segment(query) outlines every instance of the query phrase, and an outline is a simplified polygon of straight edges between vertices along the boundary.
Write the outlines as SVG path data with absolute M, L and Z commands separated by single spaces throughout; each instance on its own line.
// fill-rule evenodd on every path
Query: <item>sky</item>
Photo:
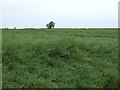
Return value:
M 45 28 L 47 23 L 51 22 L 49 21 L 53 21 L 57 24 L 55 24 L 55 28 L 76 28 L 93 27 L 91 28 L 98 27 L 108 27 L 106 28 L 114 27 L 118 27 L 118 4 L 119 0 L 0 0 L 0 27 L 15 27 L 19 28 L 26 27 L 30 27 Z

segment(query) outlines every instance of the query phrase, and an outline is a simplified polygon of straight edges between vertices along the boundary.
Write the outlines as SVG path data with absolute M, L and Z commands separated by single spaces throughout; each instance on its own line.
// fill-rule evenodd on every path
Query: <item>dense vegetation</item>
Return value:
M 118 86 L 118 34 L 117 36 L 118 31 L 116 30 L 104 30 L 106 29 L 98 30 L 94 30 L 68 29 L 54 29 L 52 30 L 43 29 L 39 30 L 3 30 L 2 36 L 3 40 L 2 42 L 3 49 L 2 53 L 3 57 L 2 56 L 3 68 L 3 88 L 114 88 Z

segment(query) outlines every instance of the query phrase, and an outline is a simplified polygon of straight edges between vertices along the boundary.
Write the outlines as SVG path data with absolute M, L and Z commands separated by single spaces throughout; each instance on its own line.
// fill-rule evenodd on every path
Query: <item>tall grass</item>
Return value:
M 117 62 L 118 58 L 117 52 L 118 53 L 117 31 L 115 30 L 100 30 L 102 31 L 96 30 L 91 31 L 87 30 L 32 30 L 21 30 L 23 31 L 17 30 L 9 30 L 11 31 L 4 30 L 3 33 L 3 49 L 2 53 L 3 57 L 2 59 L 3 65 L 3 88 L 114 88 L 118 86 L 118 65 L 117 67 L 118 61 Z

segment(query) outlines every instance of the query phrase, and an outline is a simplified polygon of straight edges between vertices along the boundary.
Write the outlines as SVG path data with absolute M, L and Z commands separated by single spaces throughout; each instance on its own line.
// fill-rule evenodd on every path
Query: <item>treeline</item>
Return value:
M 120 30 L 120 28 L 53 28 L 56 29 L 63 29 L 68 30 L 66 29 L 70 30 L 68 29 L 74 29 L 87 30 Z M 0 29 L 5 30 L 38 30 L 49 29 L 47 28 L 0 28 Z

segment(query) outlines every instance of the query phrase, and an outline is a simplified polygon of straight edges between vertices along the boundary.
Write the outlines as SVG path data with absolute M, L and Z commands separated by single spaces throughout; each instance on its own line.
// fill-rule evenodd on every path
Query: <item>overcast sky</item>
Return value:
M 80 27 L 78 28 L 85 27 L 118 27 L 118 1 L 120 0 L 0 0 L 0 21 L 3 21 L 1 22 L 0 23 L 1 27 L 46 27 L 46 24 L 50 21 L 52 20 L 53 21 L 56 23 L 55 27 L 74 27 Z

